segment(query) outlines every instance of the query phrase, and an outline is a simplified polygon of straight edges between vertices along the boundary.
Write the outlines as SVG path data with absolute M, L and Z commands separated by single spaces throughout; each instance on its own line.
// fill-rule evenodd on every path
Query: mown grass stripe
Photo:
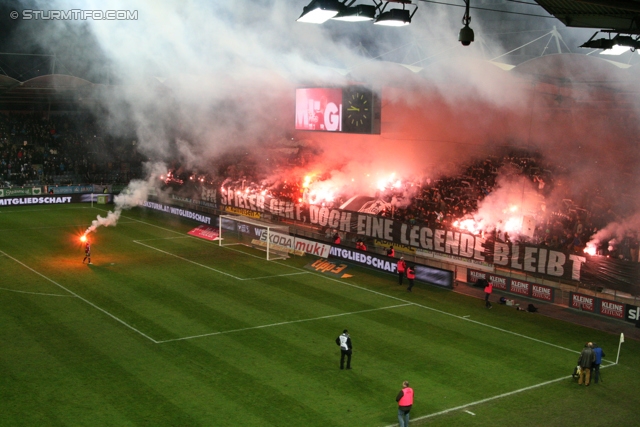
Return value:
M 56 282 L 48 277 L 37 271 L 15 258 L 5 253 L 4 251 L 0 251 L 0 253 L 11 259 L 24 267 L 29 270 L 53 284 L 62 289 L 98 310 L 130 329 L 151 341 L 155 343 L 157 342 L 155 340 L 117 317 L 86 299 Z

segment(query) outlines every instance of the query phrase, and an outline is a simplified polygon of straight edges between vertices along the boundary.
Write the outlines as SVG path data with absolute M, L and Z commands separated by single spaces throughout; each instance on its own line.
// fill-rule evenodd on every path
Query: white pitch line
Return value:
M 407 303 L 445 315 L 449 316 L 490 328 L 506 333 L 537 342 L 574 353 L 580 354 L 581 352 L 531 337 L 511 331 L 491 325 L 476 321 L 466 317 L 457 315 L 424 305 L 409 301 L 404 299 L 366 288 L 323 275 L 311 272 L 309 273 L 324 278 L 328 280 L 337 282 L 347 286 L 390 298 L 402 302 Z M 303 270 L 299 268 L 290 266 L 290 268 L 294 268 L 298 270 Z M 274 261 L 276 264 L 287 265 L 279 263 Z
M 207 269 L 220 273 L 241 281 L 256 280 L 270 278 L 298 275 L 307 274 L 311 272 L 305 271 L 294 273 L 276 275 L 264 276 L 260 277 L 240 278 L 227 273 L 202 264 L 196 262 L 188 259 L 154 247 L 141 243 L 142 241 L 157 240 L 176 239 L 187 238 L 191 238 L 194 236 L 182 236 L 178 237 L 173 237 L 152 239 L 136 240 L 133 242 L 153 249 L 166 254 L 194 264 Z
M 271 278 L 282 277 L 297 275 L 310 274 L 310 272 L 304 271 L 306 272 L 301 272 L 285 274 L 275 275 L 265 276 L 259 277 L 255 277 L 240 279 L 240 280 L 244 281 L 251 280 L 255 280 Z
M 47 293 L 43 293 L 33 292 L 23 291 L 5 288 L 0 288 L 0 290 L 2 290 L 10 292 L 20 293 L 45 296 L 67 297 L 74 297 L 74 295 L 51 294 Z
M 466 410 L 463 412 L 465 412 L 473 416 L 475 416 L 475 413 L 474 413 L 470 411 Z
M 0 253 L 6 256 L 29 270 L 62 289 L 81 300 L 115 320 L 130 329 L 134 331 L 153 342 L 157 344 L 157 341 L 120 319 L 114 315 L 110 313 L 86 299 L 77 294 L 63 286 L 46 276 L 32 268 L 15 258 L 14 258 L 2 251 Z
M 281 322 L 270 324 L 250 327 L 210 333 L 178 338 L 158 341 L 156 343 L 160 344 L 169 342 L 185 340 L 203 337 L 225 334 L 245 331 L 264 328 L 311 321 L 344 316 L 388 309 L 409 306 L 413 304 L 401 304 L 397 305 L 384 307 L 364 310 L 352 312 L 323 316 L 312 318 Z
M 34 230 L 49 229 L 72 228 L 70 227 L 77 228 L 82 228 L 87 227 L 87 226 L 86 222 L 85 224 L 68 225 L 60 226 L 47 226 L 39 227 L 21 228 L 20 231 Z M 0 229 L 0 232 L 5 231 L 15 231 L 15 229 L 13 228 L 8 228 L 6 229 Z M 120 223 L 133 223 L 133 221 L 123 221 Z
M 570 375 L 544 382 L 509 392 L 487 398 L 438 412 L 419 417 L 413 418 L 412 417 L 411 422 L 432 418 L 441 415 L 460 410 L 464 410 L 467 408 L 488 402 L 520 393 L 568 379 L 574 378 Z M 397 423 L 386 426 L 387 427 L 393 427 L 397 426 Z M 603 369 L 613 365 L 609 365 L 601 368 Z
M 231 277 L 237 280 L 243 280 L 243 279 L 222 271 L 213 268 L 196 262 L 180 256 L 171 253 L 140 242 L 141 241 L 134 240 L 133 242 L 149 248 L 157 251 L 174 257 L 193 264 L 201 267 L 218 273 L 227 276 Z
M 66 207 L 68 208 L 52 209 L 44 209 L 14 210 L 10 210 L 4 209 L 0 210 L 0 213 L 13 213 L 34 212 L 48 211 L 55 210 L 64 210 L 85 209 L 89 209 L 89 207 Z
M 156 238 L 144 239 L 140 239 L 134 242 L 150 241 L 161 240 L 186 239 L 193 237 L 191 236 L 177 236 L 175 237 L 168 237 Z
M 410 304 L 445 315 L 453 317 L 497 330 L 506 333 L 557 348 L 574 353 L 578 354 L 581 352 L 531 337 L 487 324 L 464 317 L 423 305 L 408 301 L 404 299 L 359 286 L 317 273 L 309 272 L 309 273 L 325 279 L 368 292 L 396 300 L 401 302 Z M 182 233 L 149 223 L 133 218 L 129 219 L 154 227 L 177 234 L 182 234 Z M 245 254 L 245 255 L 261 259 L 263 258 L 241 251 L 236 250 L 225 246 L 221 246 L 225 249 Z M 275 261 L 271 261 L 276 264 L 300 271 L 305 270 Z

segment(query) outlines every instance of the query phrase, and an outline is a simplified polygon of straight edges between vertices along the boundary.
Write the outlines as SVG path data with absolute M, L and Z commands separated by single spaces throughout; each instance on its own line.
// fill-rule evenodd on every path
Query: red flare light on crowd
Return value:
M 588 243 L 584 250 L 584 254 L 585 253 L 592 256 L 596 255 L 596 246 Z

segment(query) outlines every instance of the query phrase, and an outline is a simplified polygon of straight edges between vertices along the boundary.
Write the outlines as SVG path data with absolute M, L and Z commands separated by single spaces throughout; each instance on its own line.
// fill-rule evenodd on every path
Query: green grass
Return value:
M 354 277 L 342 280 L 303 269 L 309 257 L 267 263 L 263 253 L 241 246 L 223 247 L 185 234 L 196 225 L 142 210 L 126 212 L 116 227 L 100 228 L 92 237 L 93 266 L 82 265 L 83 249 L 77 238 L 101 210 L 80 205 L 59 207 L 13 207 L 0 209 L 0 379 L 0 426 L 385 426 L 397 424 L 395 398 L 403 380 L 409 380 L 416 393 L 412 425 L 461 426 L 637 426 L 640 343 L 630 340 L 623 344 L 619 365 L 603 368 L 603 383 L 580 388 L 569 376 L 585 340 L 600 342 L 610 361 L 616 358 L 618 336 L 498 306 L 486 311 L 482 301 L 440 289 L 419 285 L 411 295 L 395 283 L 395 277 L 355 267 L 348 270 Z M 353 371 L 339 371 L 339 349 L 333 341 L 345 327 L 350 330 L 354 344 Z M 461 409 L 450 409 L 483 401 Z

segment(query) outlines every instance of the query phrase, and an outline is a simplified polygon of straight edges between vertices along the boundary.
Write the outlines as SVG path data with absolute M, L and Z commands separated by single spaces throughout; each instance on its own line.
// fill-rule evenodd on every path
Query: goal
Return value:
M 267 260 L 285 259 L 289 257 L 289 252 L 293 249 L 290 243 L 292 239 L 289 235 L 289 226 L 277 225 L 257 220 L 235 215 L 221 215 L 219 218 L 219 237 L 218 241 L 220 246 L 243 245 L 255 248 L 265 252 Z

